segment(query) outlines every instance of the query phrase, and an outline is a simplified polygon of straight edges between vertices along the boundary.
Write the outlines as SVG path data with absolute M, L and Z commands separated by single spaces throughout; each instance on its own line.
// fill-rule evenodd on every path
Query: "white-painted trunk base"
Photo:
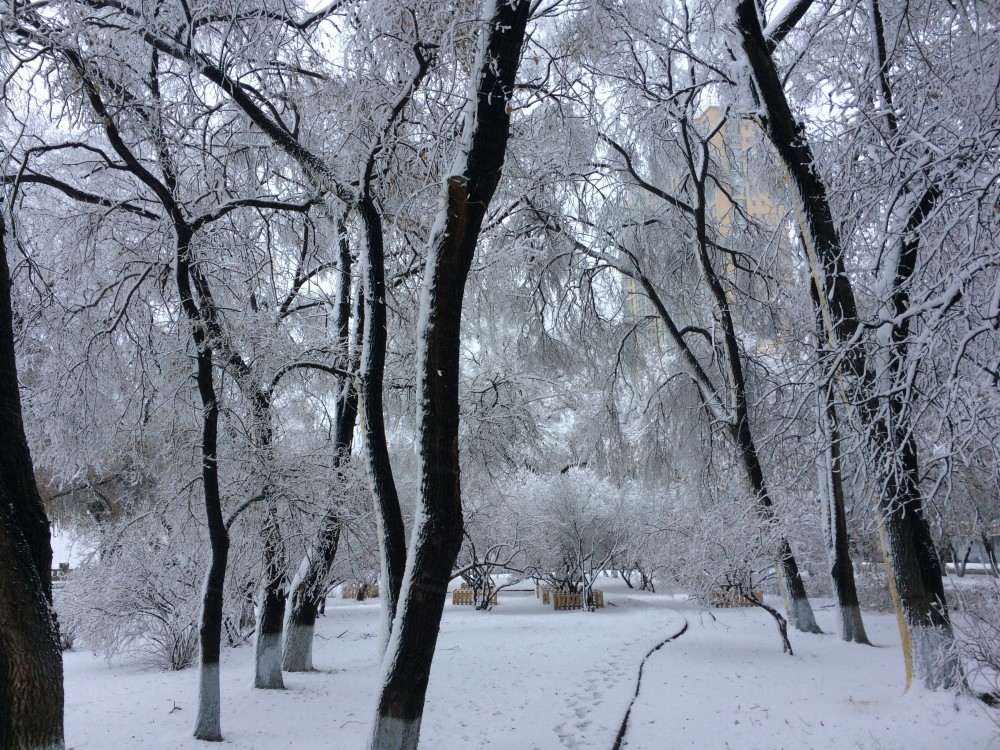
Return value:
M 810 604 L 808 599 L 797 599 L 789 597 L 791 606 L 789 610 L 790 618 L 794 627 L 801 632 L 816 633 L 820 631 Z
M 863 624 L 862 614 L 859 606 L 840 606 L 841 636 L 842 640 L 851 642 L 858 641 L 867 642 L 867 636 Z
M 194 738 L 209 741 L 222 741 L 221 726 L 221 705 L 219 664 L 203 664 L 200 669 L 198 709 L 194 731 Z
M 913 651 L 913 667 L 915 675 L 927 688 L 932 690 L 953 688 L 961 684 L 962 678 L 961 671 L 954 646 L 954 637 L 951 629 L 922 626 L 909 627 Z
M 372 735 L 367 750 L 416 750 L 418 745 L 420 726 L 420 720 L 403 720 L 391 717 L 377 716 Z
M 312 649 L 314 634 L 314 626 L 293 624 L 289 623 L 286 627 L 286 631 L 282 666 L 285 672 L 308 672 L 314 669 L 312 658 Z
M 265 634 L 256 636 L 255 643 L 255 674 L 254 687 L 262 689 L 284 689 L 281 668 L 281 639 L 279 634 Z

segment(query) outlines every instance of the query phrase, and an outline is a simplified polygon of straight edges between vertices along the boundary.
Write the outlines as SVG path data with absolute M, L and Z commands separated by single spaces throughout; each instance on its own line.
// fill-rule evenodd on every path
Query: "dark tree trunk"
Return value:
M 783 653 L 793 656 L 792 646 L 788 637 L 787 622 L 783 616 L 775 609 L 766 604 L 762 599 L 758 599 L 749 592 L 741 592 L 745 598 L 755 605 L 763 609 L 770 614 L 776 623 L 782 643 Z
M 273 384 L 263 384 L 254 369 L 240 353 L 229 335 L 208 279 L 195 262 L 188 264 L 190 281 L 198 298 L 191 311 L 198 315 L 198 325 L 202 327 L 203 346 L 219 356 L 250 405 L 252 425 L 252 449 L 255 453 L 263 481 L 255 500 L 264 506 L 267 514 L 262 532 L 264 537 L 263 571 L 258 602 L 255 608 L 255 670 L 254 687 L 265 689 L 284 689 L 281 668 L 282 634 L 287 596 L 285 555 L 271 481 L 273 457 L 272 397 Z
M 262 577 L 256 614 L 255 643 L 255 668 L 254 687 L 260 689 L 284 689 L 282 674 L 282 652 L 283 632 L 287 598 L 287 575 L 284 545 L 270 477 L 273 454 L 273 431 L 271 423 L 271 396 L 248 376 L 240 385 L 249 392 L 254 423 L 255 445 L 264 478 L 260 496 L 267 514 L 263 531 L 264 543 Z M 234 355 L 234 364 L 243 366 L 249 375 L 249 369 L 241 357 Z
M 321 521 L 318 535 L 303 561 L 295 581 L 285 639 L 282 668 L 287 672 L 312 671 L 312 645 L 317 614 L 321 613 L 325 599 L 325 585 L 337 552 L 341 530 L 341 523 L 335 497 L 329 499 L 330 504 Z M 341 224 L 339 243 L 340 270 L 335 293 L 336 306 L 335 319 L 339 350 L 346 355 L 351 349 L 351 286 L 352 260 L 345 230 Z M 358 393 L 353 384 L 342 377 L 338 398 L 333 460 L 337 466 L 348 460 L 352 452 L 358 416 Z M 364 312 L 359 293 L 354 318 L 354 349 L 351 353 L 349 371 L 359 370 L 360 347 L 363 340 Z
M 371 197 L 365 195 L 358 206 L 365 228 L 366 250 L 363 291 L 364 301 L 364 331 L 359 384 L 367 472 L 375 506 L 380 554 L 383 603 L 383 648 L 387 642 L 396 613 L 406 562 L 406 548 L 405 531 L 386 440 L 383 406 L 383 393 L 387 335 L 384 242 L 381 217 Z
M 459 414 L 458 390 L 461 317 L 464 289 L 486 212 L 500 179 L 510 127 L 509 106 L 529 13 L 528 1 L 496 2 L 480 38 L 479 51 L 464 122 L 462 147 L 445 186 L 442 211 L 430 238 L 421 305 L 421 328 L 418 332 L 418 389 L 420 409 L 421 494 L 403 589 L 389 647 L 383 662 L 385 671 L 369 745 L 374 750 L 411 750 L 417 747 L 425 697 L 448 584 L 462 540 L 463 521 L 460 488 L 458 440 Z
M 4 219 L 0 215 L 0 434 L 5 438 L 0 454 L 0 750 L 50 750 L 64 747 L 62 663 L 57 624 L 51 608 L 51 548 L 48 522 L 35 480 L 33 467 L 24 429 L 16 367 L 10 271 L 6 256 Z
M 324 518 L 320 536 L 314 548 L 303 562 L 304 571 L 298 580 L 291 598 L 291 609 L 284 646 L 283 669 L 292 672 L 312 671 L 312 646 L 316 620 L 325 599 L 325 582 L 337 552 L 341 530 L 341 522 L 334 512 L 330 510 Z
M 870 644 L 865 631 L 858 598 L 852 560 L 850 554 L 843 480 L 839 425 L 832 391 L 827 390 L 824 438 L 827 442 L 825 460 L 821 469 L 825 476 L 820 476 L 820 482 L 825 485 L 824 498 L 828 537 L 827 541 L 831 574 L 839 609 L 841 626 L 841 636 L 844 641 Z
M 256 620 L 255 645 L 255 672 L 254 687 L 261 689 L 284 689 L 282 674 L 282 650 L 283 632 L 287 595 L 285 584 L 286 567 L 276 509 L 269 506 L 269 518 L 265 532 L 265 548 L 263 558 L 263 576 Z
M 956 560 L 955 564 L 956 570 L 956 576 L 963 579 L 967 571 L 967 566 L 972 550 L 972 544 L 971 540 L 966 542 L 964 552 L 960 557 L 956 556 Z
M 883 547 L 900 618 L 908 682 L 915 672 L 928 688 L 952 686 L 960 680 L 955 659 L 946 657 L 953 639 L 938 561 L 918 489 L 916 448 L 908 430 L 900 396 L 881 399 L 864 350 L 853 340 L 860 324 L 851 281 L 845 270 L 842 244 L 835 225 L 825 189 L 803 129 L 792 114 L 771 55 L 764 40 L 754 0 L 738 0 L 736 16 L 737 29 L 765 115 L 763 124 L 788 174 L 810 271 L 821 293 L 816 296 L 824 332 L 824 344 L 831 349 L 845 349 L 840 369 L 848 396 L 866 430 L 874 467 L 879 473 L 877 486 Z
M 991 536 L 985 533 L 981 535 L 981 541 L 985 555 L 985 562 L 989 567 L 991 573 L 995 578 L 1000 572 L 998 568 L 998 564 L 996 552 Z
M 194 735 L 198 740 L 221 741 L 221 700 L 219 671 L 223 617 L 224 587 L 229 548 L 229 536 L 223 515 L 218 470 L 218 441 L 219 409 L 214 382 L 213 351 L 207 336 L 208 328 L 202 320 L 191 289 L 191 247 L 192 231 L 178 221 L 175 226 L 177 244 L 176 279 L 182 307 L 190 325 L 196 360 L 196 380 L 202 407 L 202 482 L 211 553 L 203 596 L 199 634 L 201 659 L 198 707 Z

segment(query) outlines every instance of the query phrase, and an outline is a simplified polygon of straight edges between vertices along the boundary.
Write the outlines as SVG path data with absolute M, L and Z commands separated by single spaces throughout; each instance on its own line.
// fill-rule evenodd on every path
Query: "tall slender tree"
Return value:
M 461 145 L 443 187 L 442 204 L 428 243 L 428 255 L 423 279 L 417 353 L 421 491 L 409 549 L 400 602 L 385 658 L 377 710 L 369 741 L 371 750 L 411 750 L 417 747 L 426 692 L 448 584 L 463 539 L 459 451 L 459 371 L 463 296 L 483 222 L 500 180 L 509 135 L 514 86 L 530 11 L 528 0 L 490 0 L 484 4 L 484 20 L 464 114 Z

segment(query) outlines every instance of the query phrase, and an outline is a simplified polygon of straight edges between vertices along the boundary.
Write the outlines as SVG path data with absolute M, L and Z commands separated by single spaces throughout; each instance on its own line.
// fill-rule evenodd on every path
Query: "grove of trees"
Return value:
M 947 562 L 962 573 L 975 546 L 994 577 L 1000 518 L 1000 12 L 992 2 L 927 0 L 592 0 L 333 0 L 321 5 L 283 0 L 16 0 L 1 7 L 0 412 L 0 750 L 63 748 L 61 644 L 140 656 L 165 669 L 200 668 L 196 738 L 221 741 L 220 650 L 253 642 L 256 688 L 283 689 L 282 672 L 310 670 L 313 627 L 334 584 L 380 593 L 383 665 L 369 748 L 416 748 L 448 582 L 461 575 L 485 612 L 498 585 L 528 580 L 590 593 L 597 574 L 614 568 L 634 587 L 676 586 L 707 603 L 721 591 L 747 596 L 773 616 L 789 653 L 792 631 L 819 632 L 809 595 L 835 596 L 843 640 L 868 643 L 860 609 L 884 602 L 898 614 L 908 677 L 931 689 L 961 688 L 966 660 L 996 665 L 996 607 L 973 608 L 972 628 L 956 628 L 943 583 Z M 89 559 L 53 588 L 49 520 L 80 538 Z M 784 614 L 756 595 L 761 588 L 782 594 Z

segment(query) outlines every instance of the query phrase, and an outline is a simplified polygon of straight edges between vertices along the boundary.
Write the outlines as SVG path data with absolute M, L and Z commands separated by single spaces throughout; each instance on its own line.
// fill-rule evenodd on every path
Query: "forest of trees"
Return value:
M 100 654 L 137 653 L 166 668 L 200 667 L 196 738 L 221 741 L 220 649 L 254 643 L 256 688 L 282 689 L 282 672 L 310 670 L 313 628 L 330 586 L 347 582 L 381 596 L 383 668 L 370 748 L 415 748 L 448 581 L 462 574 L 486 610 L 498 572 L 589 592 L 598 571 L 615 568 L 635 587 L 674 584 L 707 602 L 720 588 L 748 595 L 773 584 L 785 613 L 758 601 L 785 631 L 818 632 L 809 595 L 835 595 L 844 640 L 866 643 L 862 607 L 896 608 L 909 679 L 934 690 L 959 688 L 963 669 L 942 576 L 948 563 L 963 572 L 974 547 L 995 577 L 1000 517 L 1000 9 L 992 2 L 936 0 L 454 0 L 332 0 L 320 6 L 288 0 L 14 0 L 0 8 L 3 146 L 0 297 L 0 750 L 63 748 L 61 648 L 78 638 Z M 90 558 L 53 593 L 49 521 L 84 540 Z

